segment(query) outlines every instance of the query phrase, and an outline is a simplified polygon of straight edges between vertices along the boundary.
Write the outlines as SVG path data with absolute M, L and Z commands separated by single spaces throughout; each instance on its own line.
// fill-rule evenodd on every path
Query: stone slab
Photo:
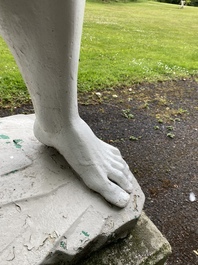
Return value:
M 135 225 L 138 219 L 141 214 L 144 202 L 144 195 L 134 177 L 133 181 L 134 191 L 133 191 L 128 205 L 123 210 L 111 205 L 107 202 L 98 194 L 88 189 L 73 171 L 61 155 L 56 150 L 43 145 L 36 140 L 33 134 L 34 115 L 16 115 L 0 119 L 0 240 L 0 256 L 1 264 L 6 265 L 25 265 L 29 264 L 33 265 L 56 264 L 60 261 L 66 264 L 74 263 L 86 255 L 98 249 L 105 244 L 125 236 Z
M 143 212 L 136 225 L 127 238 L 121 240 L 116 243 L 113 243 L 94 253 L 85 261 L 81 261 L 78 265 L 164 265 L 168 257 L 171 253 L 171 246 L 161 233 L 153 223 L 146 215 L 144 212 Z

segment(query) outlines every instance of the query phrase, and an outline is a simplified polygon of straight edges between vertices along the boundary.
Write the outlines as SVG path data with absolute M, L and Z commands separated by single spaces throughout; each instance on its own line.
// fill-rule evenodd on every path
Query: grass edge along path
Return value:
M 81 48 L 78 85 L 79 91 L 84 91 L 121 86 L 128 86 L 134 83 L 145 81 L 152 82 L 159 80 L 165 80 L 198 75 L 198 49 L 197 45 L 198 35 L 198 8 L 194 7 L 188 7 L 181 9 L 176 5 L 167 4 L 150 1 L 143 2 L 123 3 L 113 3 L 107 4 L 87 1 L 86 7 Z M 0 107 L 12 104 L 17 105 L 29 101 L 29 96 L 15 62 L 6 45 L 2 39 L 0 39 Z

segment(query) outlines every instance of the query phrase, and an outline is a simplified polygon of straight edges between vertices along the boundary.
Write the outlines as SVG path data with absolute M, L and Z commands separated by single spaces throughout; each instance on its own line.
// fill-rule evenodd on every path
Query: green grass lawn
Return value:
M 149 1 L 129 3 L 116 3 L 106 4 L 93 1 L 88 1 L 86 7 L 79 68 L 79 80 L 78 84 L 79 90 L 86 90 L 113 87 L 121 85 L 131 85 L 131 83 L 146 81 L 152 82 L 158 80 L 170 79 L 198 74 L 198 8 L 194 7 L 187 7 L 183 9 L 179 9 L 180 6 Z M 0 39 L 0 83 L 1 105 L 11 101 L 20 102 L 29 98 L 17 67 L 11 55 L 2 39 Z

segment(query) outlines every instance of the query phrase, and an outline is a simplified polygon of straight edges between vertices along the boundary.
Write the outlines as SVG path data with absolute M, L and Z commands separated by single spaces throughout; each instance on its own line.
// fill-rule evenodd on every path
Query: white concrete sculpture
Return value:
M 16 0 L 0 0 L 0 33 L 7 43 L 15 58 L 30 93 L 36 115 L 16 115 L 0 119 L 0 256 L 1 264 L 26 265 L 26 264 L 37 265 L 72 264 L 106 244 L 126 236 L 136 224 L 137 220 L 141 214 L 144 203 L 144 195 L 126 163 L 123 159 L 118 149 L 98 139 L 87 124 L 79 117 L 77 99 L 77 80 L 78 66 L 85 0 Z M 74 171 L 79 175 L 86 185 L 76 178 Z M 104 202 L 103 197 L 110 203 Z M 68 164 L 74 169 L 73 172 Z
M 184 8 L 186 2 L 187 1 L 181 0 L 180 5 L 181 10 L 183 8 Z
M 120 154 L 119 150 L 107 144 L 96 137 L 90 128 L 79 116 L 77 102 L 77 78 L 78 66 L 85 0 L 59 0 L 58 2 L 53 0 L 19 0 L 15 1 L 11 0 L 0 0 L 0 32 L 7 43 L 15 58 L 30 93 L 33 103 L 36 116 L 36 120 L 34 126 L 34 133 L 36 137 L 41 143 L 55 148 L 61 153 L 71 166 L 80 176 L 86 185 L 91 189 L 99 193 L 108 201 L 112 204 L 122 208 L 126 206 L 129 200 L 132 189 L 132 180 L 133 176 L 128 166 Z
M 50 148 L 40 143 L 33 135 L 33 128 L 35 120 L 35 114 L 29 115 L 16 115 L 0 118 L 0 260 L 0 264 L 7 265 L 25 265 L 29 264 L 34 265 L 57 265 L 61 259 L 61 264 L 72 264 L 108 243 L 124 237 L 134 228 L 141 214 L 144 202 L 144 195 L 135 178 L 132 178 L 133 186 L 133 190 L 130 195 L 130 200 L 126 207 L 121 209 L 108 203 L 98 194 L 87 188 L 71 169 L 66 161 L 54 148 Z

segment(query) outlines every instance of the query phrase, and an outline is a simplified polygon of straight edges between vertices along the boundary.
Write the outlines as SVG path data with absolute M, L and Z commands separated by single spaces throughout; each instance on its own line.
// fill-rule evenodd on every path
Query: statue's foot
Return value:
M 132 192 L 132 175 L 127 164 L 123 159 L 118 149 L 102 141 L 96 137 L 88 125 L 80 118 L 79 119 L 66 126 L 66 124 L 59 133 L 53 134 L 43 131 L 37 121 L 35 122 L 34 131 L 36 138 L 45 145 L 53 147 L 60 152 L 71 166 L 80 176 L 89 188 L 99 193 L 109 202 L 119 207 L 125 207 L 129 201 L 130 195 L 128 194 Z

